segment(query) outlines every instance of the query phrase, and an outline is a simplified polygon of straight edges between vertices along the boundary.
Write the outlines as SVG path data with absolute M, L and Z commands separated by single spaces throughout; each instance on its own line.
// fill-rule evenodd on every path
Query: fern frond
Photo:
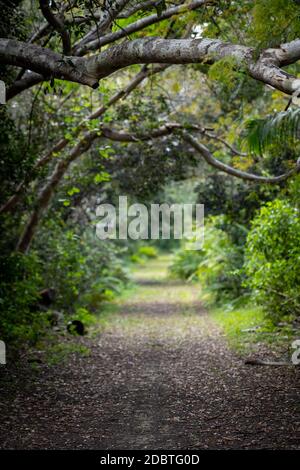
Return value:
M 277 113 L 277 114 L 268 116 L 262 119 L 252 119 L 247 122 L 244 135 L 250 152 L 262 155 L 269 148 L 274 145 L 282 146 L 286 141 L 288 141 L 293 144 L 299 139 L 300 129 L 300 108 L 297 108 Z

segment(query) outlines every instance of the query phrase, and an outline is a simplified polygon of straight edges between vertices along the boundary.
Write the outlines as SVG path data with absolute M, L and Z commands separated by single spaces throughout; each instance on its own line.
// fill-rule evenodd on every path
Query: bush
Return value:
M 194 251 L 186 250 L 184 246 L 176 253 L 173 264 L 170 266 L 169 270 L 172 277 L 174 277 L 186 280 L 195 280 L 197 277 L 198 268 L 200 263 L 203 259 L 204 254 L 202 250 Z
M 220 227 L 224 227 L 224 217 L 210 217 L 205 225 L 205 237 L 203 249 L 198 251 L 190 251 L 183 248 L 176 255 L 175 260 L 170 269 L 171 274 L 184 279 L 194 280 L 196 279 L 201 282 L 203 290 L 206 294 L 206 298 L 209 303 L 213 303 L 226 302 L 238 299 L 245 293 L 246 289 L 242 286 L 243 282 L 243 275 L 241 268 L 243 265 L 243 247 L 233 244 L 228 234 Z
M 248 278 L 245 284 L 253 289 L 255 298 L 260 302 L 275 323 L 279 321 L 283 316 L 300 315 L 300 296 L 299 292 L 300 278 L 300 225 L 299 210 L 290 203 L 277 199 L 263 207 L 252 223 L 252 228 L 248 235 L 246 248 L 245 269 Z
M 138 248 L 130 257 L 130 261 L 133 263 L 142 264 L 148 259 L 153 259 L 157 257 L 158 255 L 158 251 L 155 247 L 147 245 L 143 245 Z
M 122 258 L 122 251 L 111 241 L 101 241 L 96 238 L 92 229 L 78 235 L 75 230 L 68 228 L 64 223 L 49 219 L 40 232 L 39 239 L 35 242 L 34 247 L 41 257 L 45 269 L 43 273 L 44 286 L 54 288 L 56 292 L 56 307 L 72 315 L 77 308 L 86 308 L 92 312 L 96 312 L 104 301 L 112 300 L 116 294 L 123 288 L 127 281 L 127 275 Z
M 27 342 L 34 344 L 38 338 L 45 330 L 48 323 L 46 317 L 31 307 L 36 303 L 39 289 L 42 285 L 41 270 L 41 266 L 39 260 L 34 254 L 24 255 L 17 253 L 7 256 L 2 256 L 0 260 L 0 305 L 1 309 L 0 322 L 0 339 L 5 341 L 9 344 L 10 348 L 17 346 L 20 350 Z
M 55 299 L 51 309 L 58 310 L 66 316 L 66 320 L 71 318 L 83 320 L 86 325 L 92 322 L 92 313 L 97 313 L 104 302 L 112 300 L 118 292 L 120 292 L 127 282 L 127 274 L 122 257 L 123 251 L 111 242 L 99 241 L 91 230 L 87 230 L 80 236 L 63 222 L 55 219 L 48 219 L 41 228 L 29 254 L 24 255 L 20 253 L 2 254 L 0 258 L 0 339 L 6 341 L 10 347 L 21 349 L 27 345 L 34 345 L 40 338 L 48 333 L 51 322 L 51 310 L 45 312 L 38 304 L 39 291 L 45 288 L 52 288 L 55 292 Z

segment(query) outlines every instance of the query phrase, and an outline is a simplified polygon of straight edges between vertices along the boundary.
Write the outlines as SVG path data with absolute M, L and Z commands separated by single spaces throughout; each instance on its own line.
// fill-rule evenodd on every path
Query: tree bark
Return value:
M 144 39 L 137 39 L 113 46 L 97 55 L 85 58 L 72 56 L 66 57 L 45 48 L 8 39 L 0 39 L 0 59 L 2 63 L 23 67 L 40 74 L 87 85 L 96 88 L 100 79 L 104 78 L 116 71 L 133 64 L 149 64 L 153 63 L 176 64 L 203 63 L 212 64 L 226 57 L 234 58 L 236 68 L 241 70 L 253 78 L 271 86 L 290 95 L 300 88 L 300 80 L 280 68 L 293 63 L 300 59 L 300 39 L 282 45 L 275 49 L 265 49 L 257 59 L 253 49 L 245 46 L 226 43 L 216 39 L 164 39 L 152 37 Z
M 199 142 L 187 132 L 183 130 L 183 126 L 177 123 L 166 123 L 165 125 L 146 134 L 135 134 L 117 131 L 103 125 L 100 132 L 94 131 L 87 133 L 84 137 L 69 154 L 67 158 L 60 160 L 57 164 L 53 173 L 41 192 L 36 202 L 36 206 L 29 219 L 17 245 L 17 250 L 24 253 L 28 251 L 38 225 L 43 213 L 47 207 L 60 181 L 68 169 L 71 163 L 88 150 L 96 138 L 101 136 L 115 141 L 128 142 L 146 141 L 155 138 L 166 136 L 175 131 L 180 130 L 184 140 L 192 146 L 204 159 L 208 164 L 232 176 L 251 181 L 270 184 L 277 184 L 287 179 L 300 171 L 300 162 L 288 173 L 274 177 L 265 177 L 248 173 L 234 168 L 227 165 L 214 158 L 208 148 Z M 195 130 L 205 133 L 205 129 L 194 126 Z

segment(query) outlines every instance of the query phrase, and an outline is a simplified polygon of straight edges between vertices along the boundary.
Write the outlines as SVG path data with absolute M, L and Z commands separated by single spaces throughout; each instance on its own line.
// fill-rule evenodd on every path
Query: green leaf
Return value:
M 105 172 L 101 172 L 101 173 L 96 174 L 94 178 L 94 183 L 97 184 L 101 183 L 102 182 L 110 181 L 111 177 L 110 177 L 109 173 Z
M 76 187 L 71 188 L 70 190 L 68 190 L 67 194 L 70 196 L 74 196 L 72 195 L 80 193 L 80 189 Z

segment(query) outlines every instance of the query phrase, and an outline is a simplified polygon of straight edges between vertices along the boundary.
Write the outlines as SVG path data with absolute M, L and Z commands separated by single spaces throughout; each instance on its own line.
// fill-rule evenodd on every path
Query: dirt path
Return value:
M 42 366 L 31 382 L 23 381 L 21 372 L 14 388 L 1 391 L 1 448 L 28 449 L 195 449 L 300 448 L 299 423 L 300 410 L 299 391 L 299 372 L 291 367 L 248 367 L 229 350 L 221 333 L 200 305 L 197 296 L 197 287 L 169 281 L 165 276 L 166 262 L 158 259 L 135 274 L 140 286 L 122 299 L 103 333 L 92 339 L 82 340 L 92 349 L 89 357 L 75 355 L 67 363 L 54 368 Z

